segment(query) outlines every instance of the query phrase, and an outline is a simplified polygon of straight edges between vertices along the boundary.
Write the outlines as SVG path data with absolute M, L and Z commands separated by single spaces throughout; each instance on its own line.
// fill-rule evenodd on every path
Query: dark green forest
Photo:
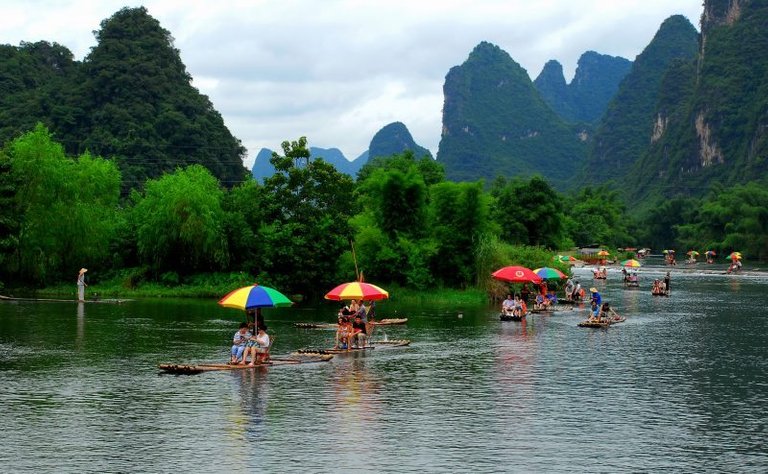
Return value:
M 79 63 L 64 46 L 42 42 L 0 47 L 0 287 L 41 287 L 71 282 L 79 267 L 89 267 L 92 281 L 117 281 L 128 289 L 150 282 L 171 287 L 203 281 L 257 281 L 311 297 L 363 271 L 367 280 L 421 290 L 435 288 L 486 288 L 490 272 L 504 265 L 553 266 L 552 255 L 579 245 L 597 243 L 611 248 L 638 247 L 715 250 L 722 255 L 737 249 L 748 259 L 768 259 L 768 191 L 756 183 L 709 184 L 703 193 L 654 200 L 641 215 L 637 204 L 621 186 L 584 185 L 566 193 L 557 191 L 549 176 L 513 170 L 491 181 L 450 181 L 443 163 L 411 152 L 374 158 L 352 178 L 321 159 L 310 158 L 308 139 L 286 140 L 270 160 L 277 173 L 257 183 L 243 167 L 244 147 L 230 133 L 209 100 L 194 88 L 170 36 L 143 8 L 125 8 L 103 22 L 93 51 Z M 660 98 L 679 103 L 681 117 L 692 98 L 692 62 L 680 61 L 660 80 L 672 90 Z M 486 44 L 471 60 L 489 62 L 500 53 Z M 455 70 L 453 78 L 471 88 L 483 81 Z M 536 98 L 541 129 L 552 112 Z M 513 75 L 525 73 L 506 56 L 503 62 Z M 550 158 L 554 163 L 567 158 L 568 150 Z M 575 164 L 559 171 L 562 178 L 573 172 Z M 525 135 L 525 128 L 499 131 Z M 488 95 L 488 107 L 501 107 Z M 560 125 L 556 133 L 572 133 Z M 478 125 L 492 119 L 478 116 Z

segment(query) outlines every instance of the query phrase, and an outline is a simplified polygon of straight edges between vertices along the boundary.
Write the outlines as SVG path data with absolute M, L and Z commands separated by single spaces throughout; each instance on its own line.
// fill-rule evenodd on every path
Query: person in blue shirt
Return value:
M 590 288 L 591 298 L 591 302 L 592 318 L 597 319 L 599 314 L 602 303 L 602 299 L 600 294 L 596 288 Z

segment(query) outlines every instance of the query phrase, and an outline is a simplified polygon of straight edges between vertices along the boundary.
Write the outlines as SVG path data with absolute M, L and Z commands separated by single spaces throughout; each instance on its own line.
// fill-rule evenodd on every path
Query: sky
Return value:
M 100 23 L 124 7 L 144 6 L 172 36 L 196 88 L 208 96 L 235 137 L 249 150 L 245 162 L 249 169 L 261 147 L 279 151 L 281 142 L 306 136 L 310 146 L 340 149 L 349 160 L 366 151 L 374 134 L 387 124 L 398 121 L 406 125 L 417 143 L 437 153 L 441 134 L 444 79 L 450 68 L 462 64 L 476 45 L 485 40 L 502 48 L 535 79 L 548 59 L 560 61 L 568 83 L 572 79 L 579 56 L 589 50 L 633 60 L 651 40 L 663 20 L 674 14 L 684 14 L 698 30 L 703 0 L 189 0 L 147 0 L 143 2 L 103 0 L 1 0 L 0 5 L 0 45 L 44 40 L 58 43 L 70 49 L 81 61 L 96 44 L 93 32 L 100 29 Z

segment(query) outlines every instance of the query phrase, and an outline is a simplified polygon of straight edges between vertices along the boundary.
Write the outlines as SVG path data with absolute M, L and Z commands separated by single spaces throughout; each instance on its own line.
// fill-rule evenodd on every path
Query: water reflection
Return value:
M 229 416 L 231 434 L 241 439 L 261 439 L 264 435 L 264 423 L 266 416 L 269 397 L 268 367 L 256 367 L 248 369 L 229 371 L 237 393 L 237 404 L 233 405 L 233 411 Z
M 82 302 L 77 302 L 77 314 L 76 318 L 77 322 L 75 348 L 80 351 L 83 347 L 84 330 L 85 322 L 85 304 Z

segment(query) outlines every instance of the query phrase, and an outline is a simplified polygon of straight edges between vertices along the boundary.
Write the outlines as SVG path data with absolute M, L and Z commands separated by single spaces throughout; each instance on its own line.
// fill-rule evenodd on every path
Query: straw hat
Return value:
M 80 274 L 84 273 L 88 271 L 86 268 L 81 268 L 79 272 Z
M 591 287 L 593 288 L 590 288 L 590 292 L 593 293 L 597 293 L 598 291 L 595 287 Z

